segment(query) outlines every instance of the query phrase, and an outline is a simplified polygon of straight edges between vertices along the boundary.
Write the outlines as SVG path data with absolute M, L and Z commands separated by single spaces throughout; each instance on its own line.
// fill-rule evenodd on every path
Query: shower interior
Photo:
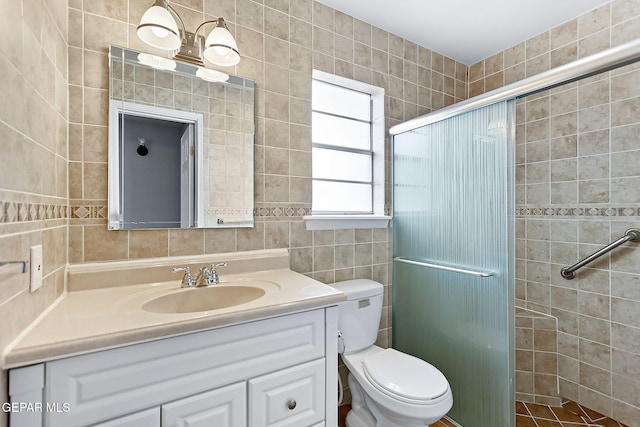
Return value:
M 640 143 L 640 67 L 635 63 L 520 98 L 516 103 L 515 153 L 515 391 L 517 400 L 558 406 L 564 397 L 630 426 L 640 426 L 640 313 L 640 248 L 633 244 L 627 244 L 580 270 L 575 280 L 561 278 L 560 269 L 592 253 L 623 235 L 626 229 L 638 226 L 640 193 Z
M 516 400 L 556 405 L 563 399 L 569 399 L 630 426 L 640 426 L 640 345 L 640 323 L 636 313 L 640 310 L 639 269 L 640 249 L 636 243 L 627 243 L 580 269 L 573 280 L 563 279 L 559 270 L 595 252 L 624 235 L 626 230 L 637 226 L 639 221 L 640 147 L 640 117 L 637 113 L 640 100 L 640 67 L 635 63 L 522 98 L 516 104 L 516 364 Z

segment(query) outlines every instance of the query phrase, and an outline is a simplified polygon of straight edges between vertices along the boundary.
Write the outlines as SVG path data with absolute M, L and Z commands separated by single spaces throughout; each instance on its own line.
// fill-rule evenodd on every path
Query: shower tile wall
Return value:
M 640 253 L 640 245 L 630 243 L 579 271 L 575 280 L 565 280 L 560 275 L 560 269 L 583 258 L 623 235 L 626 229 L 640 225 L 640 67 L 636 64 L 521 99 L 517 102 L 516 157 L 516 210 L 517 258 L 516 304 L 524 308 L 558 317 L 558 370 L 560 395 L 631 426 L 640 426 Z M 633 39 L 640 37 L 640 1 L 617 0 L 470 67 L 470 95 L 476 95 Z

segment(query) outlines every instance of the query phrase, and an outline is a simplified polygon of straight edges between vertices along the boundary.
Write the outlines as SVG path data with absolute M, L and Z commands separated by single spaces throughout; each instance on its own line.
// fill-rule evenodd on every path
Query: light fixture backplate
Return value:
M 204 63 L 202 59 L 202 54 L 204 46 L 205 40 L 204 36 L 196 35 L 193 33 L 188 31 L 184 32 L 181 31 L 182 41 L 180 48 L 175 55 L 175 59 L 181 60 L 187 62 L 200 66 L 204 66 Z

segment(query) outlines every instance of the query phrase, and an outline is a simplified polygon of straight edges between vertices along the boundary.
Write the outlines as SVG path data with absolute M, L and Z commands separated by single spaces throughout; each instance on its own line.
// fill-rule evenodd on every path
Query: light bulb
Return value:
M 140 24 L 137 28 L 137 34 L 140 39 L 147 44 L 153 47 L 166 50 L 175 50 L 179 48 L 181 44 L 181 40 L 178 27 L 176 22 L 169 10 L 161 6 L 155 5 L 146 10 L 141 19 Z

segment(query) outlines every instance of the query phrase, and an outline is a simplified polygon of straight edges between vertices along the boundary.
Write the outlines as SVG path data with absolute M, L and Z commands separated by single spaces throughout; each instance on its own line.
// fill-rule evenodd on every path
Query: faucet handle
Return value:
M 213 271 L 207 267 L 202 267 L 199 269 L 199 273 L 196 280 L 196 287 L 204 287 L 210 285 L 215 284 L 213 280 Z
M 210 283 L 208 284 L 214 284 L 214 285 L 219 283 L 219 275 L 217 271 L 216 272 L 216 268 L 222 267 L 226 267 L 228 263 L 224 262 L 220 262 L 222 263 L 213 263 L 211 264 L 210 275 Z
M 185 273 L 182 280 L 181 287 L 191 287 L 195 285 L 196 284 L 196 280 L 193 276 L 192 274 L 189 266 L 185 267 L 175 267 L 170 270 L 173 272 L 180 272 L 184 271 Z
M 216 268 L 221 267 L 225 267 L 227 266 L 227 262 L 222 262 L 218 263 L 215 263 L 211 264 L 211 268 L 215 273 Z

